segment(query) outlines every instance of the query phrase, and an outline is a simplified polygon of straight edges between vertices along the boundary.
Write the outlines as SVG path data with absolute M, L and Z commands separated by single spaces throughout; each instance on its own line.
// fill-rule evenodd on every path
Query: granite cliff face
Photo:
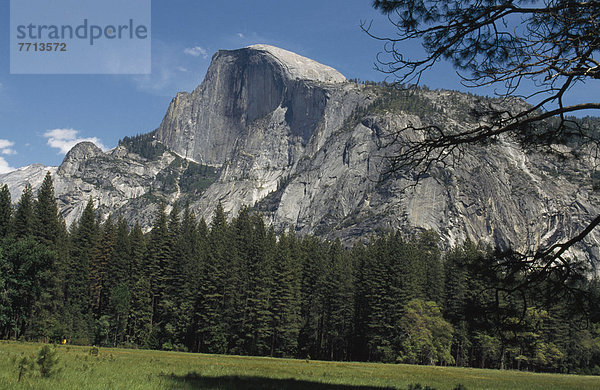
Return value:
M 267 45 L 257 45 L 234 51 L 220 51 L 215 54 L 204 81 L 192 94 L 181 93 L 173 100 L 163 121 L 156 133 L 157 139 L 178 154 L 206 164 L 220 165 L 236 157 L 244 141 L 253 136 L 249 132 L 263 130 L 264 126 L 276 127 L 285 123 L 289 134 L 273 134 L 290 136 L 294 144 L 306 144 L 322 122 L 335 85 L 345 83 L 345 77 L 335 70 L 293 53 Z
M 156 209 L 156 198 L 161 197 L 169 201 L 175 200 L 175 194 L 169 190 L 165 191 L 164 172 L 169 170 L 173 162 L 180 158 L 173 154 L 165 152 L 160 158 L 151 161 L 127 151 L 122 145 L 106 153 L 90 142 L 84 142 L 73 147 L 59 167 L 46 167 L 39 165 L 34 165 L 0 176 L 0 183 L 8 183 L 14 203 L 18 200 L 26 184 L 30 184 L 35 189 L 40 186 L 46 172 L 50 172 L 53 177 L 59 207 L 68 225 L 78 220 L 91 196 L 100 213 L 106 216 L 110 213 L 120 213 L 133 222 L 139 222 L 144 226 L 148 226 L 152 219 L 151 215 Z M 139 215 L 132 210 L 136 205 L 142 205 Z
M 215 55 L 203 83 L 191 93 L 180 93 L 174 98 L 158 130 L 104 153 L 90 143 L 75 146 L 58 169 L 32 166 L 0 176 L 0 183 L 8 183 L 15 202 L 26 183 L 38 187 L 47 169 L 53 174 L 60 207 L 68 222 L 77 220 L 90 195 L 104 215 L 113 212 L 149 227 L 159 200 L 189 202 L 197 214 L 209 220 L 218 200 L 232 216 L 245 204 L 261 212 L 279 230 L 294 226 L 300 234 L 313 233 L 350 242 L 383 229 L 399 228 L 408 233 L 424 229 L 436 229 L 447 247 L 468 237 L 522 250 L 577 232 L 600 211 L 599 192 L 592 179 L 594 161 L 590 158 L 561 161 L 551 156 L 524 152 L 513 139 L 504 138 L 487 147 L 471 146 L 454 166 L 436 167 L 414 187 L 403 190 L 416 179 L 411 174 L 380 180 L 386 153 L 400 151 L 383 148 L 390 133 L 409 124 L 438 123 L 459 129 L 474 122 L 467 109 L 484 99 L 456 92 L 420 90 L 413 95 L 391 101 L 384 87 L 354 84 L 333 69 L 287 51 L 263 44 L 233 51 L 220 51 Z M 599 260 L 600 234 L 594 232 L 578 253 Z
M 165 118 L 156 132 L 156 138 L 166 146 L 180 155 L 201 163 L 221 167 L 222 171 L 218 181 L 209 188 L 204 196 L 194 204 L 203 216 L 210 218 L 216 199 L 222 200 L 225 209 L 234 214 L 244 205 L 253 205 L 277 189 L 278 183 L 286 177 L 295 173 L 301 163 L 319 151 L 357 107 L 365 106 L 374 96 L 348 81 L 337 71 L 291 52 L 265 45 L 258 45 L 234 51 L 219 51 L 214 57 L 203 83 L 191 94 L 179 94 L 172 102 Z

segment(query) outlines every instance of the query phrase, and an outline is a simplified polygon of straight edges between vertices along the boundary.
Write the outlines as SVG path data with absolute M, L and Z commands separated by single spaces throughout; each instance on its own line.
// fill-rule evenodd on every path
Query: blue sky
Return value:
M 307 0 L 301 1 L 275 0 L 231 0 L 226 2 L 179 0 L 152 0 L 152 75 L 10 75 L 9 70 L 9 0 L 0 0 L 0 93 L 0 171 L 35 163 L 59 165 L 71 144 L 83 139 L 92 140 L 107 149 L 114 147 L 122 137 L 154 130 L 159 125 L 172 97 L 179 91 L 191 91 L 202 81 L 213 53 L 220 49 L 235 49 L 258 43 L 264 43 L 282 47 L 336 68 L 347 77 L 368 80 L 383 80 L 386 76 L 374 70 L 374 59 L 382 48 L 381 43 L 370 38 L 359 28 L 361 20 L 374 20 L 375 29 L 383 34 L 392 32 L 388 20 L 372 9 L 370 0 Z M 423 80 L 428 85 L 435 88 L 462 89 L 453 69 L 449 65 L 441 64 Z M 581 99 L 598 98 L 599 92 L 590 88 L 581 90 Z M 418 49 L 409 46 L 409 51 Z

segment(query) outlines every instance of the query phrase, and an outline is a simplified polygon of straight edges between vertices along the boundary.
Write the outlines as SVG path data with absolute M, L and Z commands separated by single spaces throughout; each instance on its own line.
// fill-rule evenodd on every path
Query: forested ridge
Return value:
M 520 270 L 498 267 L 497 254 L 490 248 L 468 241 L 442 255 L 435 232 L 426 231 L 409 238 L 397 232 L 382 233 L 348 250 L 338 241 L 326 241 L 314 236 L 297 237 L 292 230 L 278 234 L 258 214 L 244 208 L 229 222 L 220 204 L 216 204 L 212 222 L 199 221 L 188 207 L 174 206 L 168 215 L 163 206 L 157 214 L 151 231 L 145 234 L 138 225 L 131 227 L 121 218 L 100 221 L 91 198 L 80 220 L 68 229 L 58 211 L 51 177 L 49 173 L 35 196 L 28 186 L 14 209 L 7 186 L 0 188 L 0 337 L 7 339 L 36 340 L 77 344 L 313 359 L 416 363 L 600 374 L 600 286 L 597 280 L 584 277 L 552 280 L 554 274 L 534 285 L 524 285 Z

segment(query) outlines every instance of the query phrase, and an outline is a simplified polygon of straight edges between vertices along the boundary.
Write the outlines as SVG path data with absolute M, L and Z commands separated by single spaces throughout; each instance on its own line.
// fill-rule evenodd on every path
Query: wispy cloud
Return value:
M 106 150 L 106 147 L 102 143 L 99 138 L 95 137 L 82 138 L 78 137 L 80 131 L 73 129 L 55 129 L 44 132 L 44 137 L 47 138 L 47 144 L 53 148 L 59 149 L 59 154 L 66 154 L 72 147 L 81 142 L 87 141 L 96 144 L 100 149 Z
M 280 47 L 287 48 L 292 48 L 295 46 L 286 43 L 288 42 L 281 41 L 280 37 L 274 39 L 257 33 L 253 31 L 247 31 L 243 32 L 239 32 L 231 34 L 227 39 L 230 46 L 237 47 L 243 47 L 256 44 L 268 44 Z
M 168 42 L 164 42 L 157 40 L 153 40 L 152 73 L 148 75 L 134 76 L 131 79 L 135 84 L 138 89 L 144 92 L 162 96 L 174 96 L 177 92 L 194 90 L 202 80 L 208 66 L 208 61 L 200 61 L 195 57 L 184 53 L 184 47 Z
M 18 153 L 13 149 L 11 148 L 14 146 L 14 142 L 8 140 L 2 139 L 0 139 L 0 154 L 9 155 L 13 155 Z
M 0 174 L 2 174 L 10 172 L 14 170 L 16 169 L 12 167 L 11 167 L 6 160 L 2 157 L 0 157 Z
M 196 57 L 202 56 L 202 58 L 207 59 L 209 54 L 208 55 L 208 51 L 204 48 L 199 46 L 197 46 L 190 48 L 186 48 L 184 49 L 184 53 L 191 56 Z

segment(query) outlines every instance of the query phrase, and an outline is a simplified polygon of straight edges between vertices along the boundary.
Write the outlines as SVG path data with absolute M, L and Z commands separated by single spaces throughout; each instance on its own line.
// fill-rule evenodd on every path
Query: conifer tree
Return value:
M 9 233 L 11 228 L 12 208 L 10 191 L 5 183 L 0 189 L 0 239 L 5 238 Z
M 337 240 L 331 244 L 328 256 L 329 267 L 328 286 L 328 290 L 326 294 L 326 337 L 326 346 L 327 358 L 333 360 L 348 360 L 350 357 L 353 326 L 354 310 L 354 272 L 351 261 L 346 257 L 340 241 Z
M 33 194 L 31 186 L 28 184 L 24 189 L 16 209 L 13 224 L 13 231 L 16 238 L 21 238 L 31 236 L 33 233 L 35 225 L 33 206 Z
M 325 317 L 325 298 L 327 290 L 327 284 L 326 251 L 323 244 L 317 239 L 309 236 L 304 238 L 301 243 L 302 253 L 301 300 L 301 315 L 302 319 L 298 342 L 299 355 L 304 358 L 309 357 L 315 359 L 324 359 L 328 357 L 324 353 L 324 335 L 323 328 Z
M 252 229 L 249 212 L 246 207 L 242 207 L 236 217 L 231 221 L 229 234 L 226 238 L 227 242 L 231 240 L 231 250 L 226 257 L 222 259 L 223 274 L 225 284 L 224 295 L 223 320 L 227 326 L 226 330 L 230 352 L 237 354 L 248 354 L 247 350 L 250 348 L 251 330 L 254 325 L 250 323 L 248 301 L 250 293 L 251 278 L 250 271 L 252 252 Z
M 58 207 L 56 201 L 52 177 L 48 171 L 37 193 L 37 200 L 34 205 L 34 236 L 42 243 L 49 246 L 55 250 L 60 233 Z
M 150 341 L 155 348 L 162 348 L 161 331 L 160 327 L 161 321 L 161 303 L 165 296 L 166 282 L 166 275 L 165 270 L 172 258 L 171 247 L 171 241 L 168 228 L 168 219 L 166 213 L 166 207 L 163 202 L 159 209 L 151 231 L 148 236 L 149 239 L 147 244 L 148 254 L 149 279 L 151 286 L 151 295 L 153 312 L 152 319 L 152 337 Z
M 195 352 L 200 351 L 204 349 L 201 329 L 204 329 L 203 320 L 201 313 L 204 302 L 205 283 L 208 279 L 206 273 L 208 258 L 208 239 L 209 229 L 203 217 L 198 224 L 196 237 L 197 239 L 195 253 L 190 274 L 193 276 L 192 282 L 193 296 L 192 294 L 193 304 L 193 312 L 191 326 L 188 331 L 189 349 Z
M 368 326 L 370 314 L 370 309 L 368 296 L 371 287 L 368 283 L 370 271 L 369 269 L 370 259 L 369 251 L 363 243 L 356 243 L 352 249 L 351 255 L 354 259 L 355 265 L 355 273 L 354 322 L 352 359 L 358 361 L 369 361 L 369 355 L 368 340 L 369 331 Z
M 196 294 L 200 283 L 200 274 L 201 270 L 200 263 L 201 258 L 199 251 L 201 245 L 195 215 L 191 210 L 188 203 L 183 212 L 180 230 L 176 242 L 177 251 L 179 258 L 178 264 L 181 281 L 181 288 L 177 295 L 179 302 L 178 302 L 176 330 L 178 342 L 184 345 L 187 350 L 193 350 L 197 344 L 194 339 L 195 331 L 195 325 L 194 321 Z
M 225 271 L 226 257 L 230 249 L 227 242 L 228 234 L 228 225 L 223 208 L 220 201 L 216 208 L 208 237 L 208 255 L 202 275 L 202 295 L 197 307 L 197 315 L 199 316 L 198 343 L 202 352 L 219 353 L 225 353 L 227 349 L 227 341 L 225 324 L 223 318 L 224 307 Z
M 124 341 L 127 330 L 127 323 L 131 305 L 131 296 L 127 283 L 122 283 L 116 285 L 109 290 L 110 292 L 109 301 L 107 309 L 107 315 L 109 319 L 109 330 L 107 343 L 115 347 Z
M 388 243 L 387 254 L 390 266 L 394 269 L 393 273 L 394 277 L 392 284 L 395 290 L 393 299 L 397 302 L 394 321 L 399 321 L 401 315 L 404 314 L 404 307 L 410 301 L 416 298 L 422 298 L 426 295 L 427 273 L 425 261 L 424 251 L 420 249 L 417 240 L 408 241 L 403 238 L 399 230 L 394 233 L 390 234 Z
M 31 237 L 24 237 L 18 240 L 10 240 L 4 243 L 0 252 L 0 269 L 2 273 L 0 280 L 3 284 L 0 300 L 0 333 L 4 338 L 11 337 L 18 339 L 28 333 L 33 314 L 35 314 L 35 306 L 41 295 L 45 293 L 46 284 L 51 272 L 51 266 L 56 260 L 56 253 L 49 250 Z
M 90 284 L 91 280 L 90 273 L 90 262 L 93 257 L 98 240 L 98 227 L 96 221 L 94 205 L 91 196 L 81 217 L 72 234 L 72 253 L 70 257 L 70 264 L 67 274 L 68 280 L 65 299 L 70 315 L 72 333 L 70 339 L 74 344 L 88 344 L 94 341 L 95 328 L 93 322 L 93 317 Z
M 270 351 L 271 332 L 270 323 L 272 315 L 270 308 L 270 302 L 272 298 L 273 282 L 273 261 L 276 239 L 274 231 L 271 229 L 267 232 L 262 218 L 257 215 L 251 217 L 252 230 L 251 249 L 248 267 L 249 273 L 249 292 L 247 300 L 248 327 L 247 329 L 248 341 L 245 353 L 255 355 L 268 355 Z
M 273 263 L 273 284 L 272 301 L 270 310 L 272 314 L 271 327 L 270 356 L 285 357 L 292 357 L 296 355 L 299 330 L 300 316 L 300 278 L 297 240 L 291 228 L 289 233 L 282 233 L 276 247 L 275 257 Z
M 467 364 L 468 354 L 471 345 L 469 340 L 467 320 L 465 313 L 467 294 L 467 273 L 463 268 L 461 263 L 464 256 L 464 252 L 463 247 L 453 247 L 446 255 L 444 267 L 445 271 L 445 313 L 444 317 L 451 323 L 455 330 L 452 346 L 452 354 L 458 367 Z
M 108 297 L 107 313 L 110 325 L 108 341 L 111 345 L 116 346 L 124 342 L 128 327 L 128 323 L 131 301 L 131 290 L 128 278 L 131 278 L 130 269 L 130 255 L 131 251 L 129 239 L 129 228 L 126 221 L 121 216 L 114 227 L 115 231 L 114 236 L 114 249 L 106 267 L 106 282 L 105 284 Z
M 130 277 L 131 264 L 131 253 L 130 230 L 126 220 L 121 216 L 119 216 L 116 225 L 113 259 L 107 266 L 109 288 L 111 289 L 124 283 L 127 284 Z
M 494 334 L 502 325 L 497 316 L 498 312 L 494 310 L 496 299 L 493 293 L 492 283 L 496 276 L 495 272 L 489 266 L 493 260 L 490 254 L 480 246 L 468 239 L 462 246 L 455 248 L 447 254 L 445 266 L 449 268 L 446 272 L 446 314 L 449 321 L 457 330 L 454 336 L 452 353 L 461 363 L 484 368 L 490 361 L 490 356 L 499 354 L 500 344 L 498 333 Z M 494 356 L 494 361 L 499 361 L 498 356 Z
M 393 262 L 394 267 L 390 268 L 390 259 L 388 251 L 390 243 L 386 236 L 380 235 L 368 247 L 367 257 L 364 262 L 362 276 L 365 286 L 365 295 L 363 300 L 368 308 L 366 315 L 366 342 L 368 350 L 367 355 L 369 361 L 393 361 L 394 353 L 392 344 L 395 330 L 393 325 L 393 321 L 402 305 L 402 300 L 398 298 L 391 300 L 393 296 L 398 296 L 403 287 L 397 281 L 399 273 L 398 269 L 402 264 L 401 258 Z
M 181 239 L 181 226 L 180 209 L 176 203 L 169 214 L 168 227 L 168 242 L 171 249 L 171 256 L 164 265 L 163 271 L 165 275 L 165 299 L 174 300 L 181 292 L 183 285 L 183 266 L 181 258 L 183 254 L 184 248 L 183 242 Z
M 148 339 L 150 335 L 152 324 L 152 303 L 150 277 L 149 268 L 147 264 L 147 255 L 146 246 L 143 233 L 139 224 L 136 224 L 132 230 L 130 236 L 130 269 L 129 273 L 131 277 L 129 279 L 131 295 L 131 303 L 128 324 L 128 334 L 132 343 L 142 346 L 147 346 Z
M 232 298 L 227 301 L 226 319 L 229 323 L 229 318 L 237 325 L 233 329 L 233 342 L 238 353 L 254 355 L 261 355 L 268 354 L 269 348 L 269 329 L 270 314 L 268 304 L 271 291 L 271 285 L 272 279 L 270 274 L 272 254 L 269 250 L 274 247 L 275 238 L 273 233 L 271 245 L 267 244 L 267 236 L 262 218 L 250 215 L 248 209 L 244 207 L 240 211 L 233 225 L 235 237 L 236 250 L 234 256 L 230 256 L 229 268 L 232 271 L 227 273 L 228 285 L 236 288 L 227 290 L 226 295 Z
M 164 285 L 162 298 L 159 304 L 160 334 L 162 349 L 168 349 L 181 348 L 183 341 L 182 336 L 183 328 L 182 330 L 180 307 L 182 300 L 181 294 L 183 289 L 184 281 L 182 257 L 184 249 L 181 237 L 181 232 L 180 211 L 179 207 L 175 203 L 169 216 L 167 236 L 167 245 L 169 249 L 169 257 L 164 258 L 161 267 Z
M 65 314 L 64 309 L 64 288 L 68 256 L 68 251 L 66 247 L 64 222 L 58 211 L 54 190 L 52 178 L 48 171 L 37 195 L 37 199 L 34 203 L 34 222 L 33 235 L 37 241 L 56 254 L 53 257 L 56 261 L 49 265 L 50 271 L 43 286 L 43 290 L 35 305 L 30 326 L 29 336 L 33 338 L 57 341 L 63 339 L 66 334 L 66 329 L 63 322 Z
M 422 257 L 422 261 L 424 265 L 424 298 L 428 301 L 434 301 L 439 305 L 443 305 L 444 283 L 444 275 L 441 257 L 441 252 L 438 243 L 440 240 L 438 235 L 431 229 L 420 234 L 417 240 L 417 244 Z
M 96 318 L 97 319 L 104 315 L 108 314 L 108 306 L 113 282 L 109 277 L 108 273 L 110 264 L 114 263 L 115 255 L 116 231 L 112 216 L 109 215 L 105 222 L 101 225 L 99 233 L 99 240 L 92 257 L 90 265 L 90 282 L 92 305 L 92 309 Z

